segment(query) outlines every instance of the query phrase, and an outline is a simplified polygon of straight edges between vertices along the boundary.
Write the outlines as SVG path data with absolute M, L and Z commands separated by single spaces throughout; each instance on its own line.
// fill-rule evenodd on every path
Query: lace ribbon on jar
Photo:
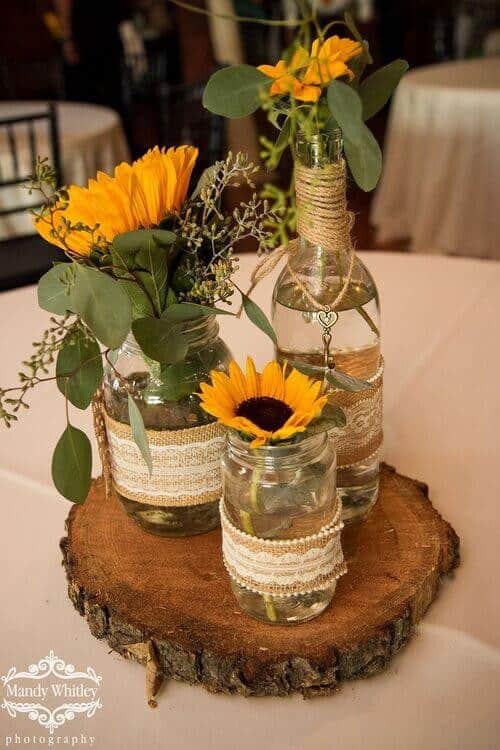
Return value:
M 222 494 L 220 459 L 225 439 L 225 428 L 215 422 L 205 425 L 178 430 L 147 430 L 152 463 L 151 475 L 132 436 L 132 431 L 129 425 L 116 421 L 107 414 L 101 399 L 95 399 L 94 404 L 94 420 L 105 481 L 108 495 L 111 483 L 121 495 L 132 500 L 150 505 L 167 506 L 194 506 L 218 500 Z
M 261 595 L 282 596 L 299 595 L 329 588 L 336 580 L 346 572 L 346 568 L 341 547 L 340 534 L 343 524 L 340 519 L 341 511 L 341 502 L 337 503 L 335 514 L 331 521 L 314 534 L 294 539 L 264 539 L 247 534 L 234 526 L 228 517 L 222 499 L 220 509 L 221 515 L 223 560 L 230 577 L 240 585 Z

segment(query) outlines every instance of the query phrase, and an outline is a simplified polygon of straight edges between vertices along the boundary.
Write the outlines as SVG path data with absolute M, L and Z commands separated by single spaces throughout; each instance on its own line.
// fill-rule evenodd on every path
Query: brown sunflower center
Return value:
M 236 410 L 236 415 L 246 418 L 262 429 L 268 431 L 273 432 L 281 428 L 292 414 L 292 409 L 284 402 L 275 398 L 266 396 L 260 397 L 252 397 L 240 403 Z

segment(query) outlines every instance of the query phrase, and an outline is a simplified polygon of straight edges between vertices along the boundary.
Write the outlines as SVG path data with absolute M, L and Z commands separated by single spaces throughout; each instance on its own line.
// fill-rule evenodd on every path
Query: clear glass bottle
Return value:
M 328 248 L 310 241 L 299 233 L 297 250 L 289 255 L 289 262 L 279 276 L 273 292 L 272 321 L 278 339 L 277 356 L 279 360 L 305 365 L 312 376 L 322 379 L 325 371 L 324 358 L 323 330 L 318 320 L 318 309 L 304 292 L 304 287 L 319 305 L 329 306 L 341 289 L 349 269 L 350 255 L 342 247 Z M 361 260 L 356 256 L 348 290 L 336 310 L 339 318 L 331 330 L 332 336 L 331 350 L 336 368 L 359 379 L 368 379 L 378 371 L 380 357 L 380 326 L 378 293 L 374 280 Z M 363 517 L 375 503 L 378 495 L 379 463 L 379 450 L 360 458 L 358 454 L 353 461 L 342 451 L 342 430 L 336 446 L 338 455 L 337 486 L 343 505 L 343 520 L 349 521 Z M 298 135 L 296 146 L 296 160 L 300 165 L 319 172 L 329 165 L 342 163 L 342 141 L 340 130 L 333 133 L 313 136 Z M 339 403 L 339 391 L 329 385 L 331 403 Z
M 200 381 L 208 380 L 210 370 L 227 371 L 231 357 L 229 349 L 219 337 L 219 328 L 214 316 L 183 322 L 182 329 L 190 344 L 185 360 L 174 368 L 175 378 L 169 368 L 147 359 L 131 333 L 114 357 L 112 365 L 107 364 L 104 381 L 104 403 L 107 414 L 116 421 L 128 425 L 128 392 L 123 383 L 123 378 L 135 387 L 141 398 L 134 398 L 148 430 L 177 430 L 204 425 L 215 420 L 200 407 L 200 400 L 196 395 Z M 145 530 L 157 535 L 172 537 L 181 537 L 207 532 L 219 525 L 219 499 L 198 505 L 184 506 L 152 505 L 134 500 L 116 492 L 127 513 Z
M 232 431 L 228 435 L 226 449 L 222 458 L 223 494 L 226 513 L 233 526 L 246 533 L 264 539 L 295 539 L 314 534 L 332 521 L 337 505 L 335 482 L 336 460 L 333 444 L 326 433 L 317 434 L 294 443 L 250 449 L 249 444 Z M 325 589 L 305 594 L 278 596 L 263 595 L 240 585 L 231 577 L 232 589 L 242 609 L 254 618 L 273 623 L 295 623 L 312 619 L 325 610 L 334 595 L 336 582 Z

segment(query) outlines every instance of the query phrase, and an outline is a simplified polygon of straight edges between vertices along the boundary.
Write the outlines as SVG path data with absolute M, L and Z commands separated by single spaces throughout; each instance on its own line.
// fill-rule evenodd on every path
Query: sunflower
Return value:
M 90 179 L 86 188 L 73 185 L 68 188 L 68 201 L 62 201 L 35 221 L 35 226 L 40 235 L 53 244 L 81 255 L 88 255 L 91 250 L 91 237 L 87 229 L 76 229 L 66 232 L 64 220 L 69 221 L 72 226 L 80 224 L 93 228 L 98 225 L 94 238 L 96 244 L 109 243 L 119 234 L 129 231 L 157 226 L 167 214 L 179 212 L 186 197 L 191 175 L 199 150 L 190 146 L 167 149 L 155 147 L 130 165 L 124 162 L 115 167 L 113 178 L 99 171 L 95 179 Z M 53 229 L 65 239 L 53 236 Z
M 322 384 L 293 369 L 286 376 L 286 364 L 282 367 L 275 361 L 268 363 L 262 373 L 257 372 L 253 360 L 248 356 L 246 366 L 246 376 L 234 360 L 229 367 L 229 375 L 214 370 L 210 373 L 212 384 L 202 383 L 200 396 L 202 408 L 226 426 L 252 437 L 251 447 L 256 448 L 268 443 L 288 440 L 298 433 L 304 432 L 308 424 L 320 414 L 327 401 L 327 396 L 319 396 Z

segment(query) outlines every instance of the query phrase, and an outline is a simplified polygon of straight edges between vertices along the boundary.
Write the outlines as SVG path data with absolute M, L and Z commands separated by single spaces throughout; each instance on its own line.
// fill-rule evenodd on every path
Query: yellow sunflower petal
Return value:
M 246 386 L 247 398 L 257 397 L 261 395 L 261 385 L 260 376 L 255 367 L 254 361 L 251 357 L 247 357 L 246 366 Z
M 273 361 L 266 365 L 261 375 L 261 395 L 275 398 L 281 400 L 285 400 L 285 384 L 283 370 L 277 362 Z

